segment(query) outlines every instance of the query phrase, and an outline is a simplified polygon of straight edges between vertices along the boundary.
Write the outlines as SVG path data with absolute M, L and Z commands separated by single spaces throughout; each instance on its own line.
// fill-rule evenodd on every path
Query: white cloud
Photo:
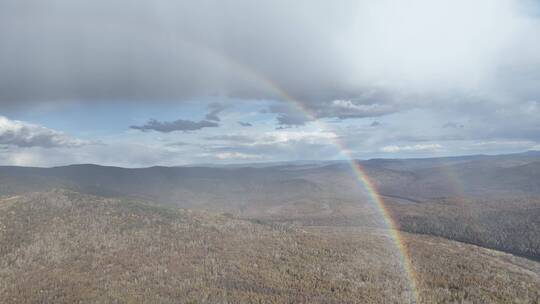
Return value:
M 392 146 L 386 146 L 382 148 L 381 149 L 382 152 L 391 153 L 396 153 L 400 151 L 401 151 L 401 149 L 400 147 L 395 145 L 390 145 Z
M 320 116 L 325 117 L 353 118 L 358 117 L 374 117 L 384 115 L 398 111 L 398 107 L 392 104 L 386 104 L 376 103 L 372 102 L 377 98 L 373 96 L 371 97 L 366 97 L 362 100 L 358 101 L 340 99 L 332 101 L 327 109 L 321 110 Z
M 507 68 L 516 65 L 519 59 L 538 64 L 539 55 L 515 48 L 520 44 L 538 50 L 540 44 L 530 35 L 538 29 L 538 24 L 526 12 L 536 8 L 526 6 L 527 1 L 503 0 L 480 0 L 476 1 L 458 0 L 451 1 L 439 0 L 413 0 L 404 2 L 389 0 L 359 1 L 357 8 L 358 18 L 352 19 L 352 24 L 343 37 L 343 44 L 349 46 L 347 55 L 356 54 L 356 60 L 351 60 L 352 69 L 358 73 L 351 73 L 351 77 L 364 84 L 409 91 L 435 91 L 458 90 L 463 92 L 494 87 L 497 75 L 504 69 L 508 72 L 518 72 Z M 520 54 L 527 55 L 523 59 Z
M 215 155 L 217 159 L 224 160 L 259 160 L 263 158 L 261 155 L 248 154 L 244 153 L 236 152 L 224 152 L 222 153 L 218 153 Z
M 274 131 L 272 132 L 268 132 L 263 135 L 256 140 L 254 144 L 270 144 L 285 143 L 293 141 L 301 141 L 307 143 L 315 143 L 328 142 L 338 137 L 335 133 L 328 131 Z
M 42 126 L 15 120 L 11 120 L 0 115 L 0 144 L 25 148 L 30 147 L 41 147 L 45 148 L 62 147 L 80 147 L 90 143 L 87 141 L 70 137 L 59 131 L 52 130 Z
M 409 145 L 401 146 L 393 145 L 385 146 L 380 149 L 382 152 L 389 153 L 407 152 L 428 151 L 437 151 L 443 148 L 442 145 L 438 144 L 418 144 L 414 145 Z

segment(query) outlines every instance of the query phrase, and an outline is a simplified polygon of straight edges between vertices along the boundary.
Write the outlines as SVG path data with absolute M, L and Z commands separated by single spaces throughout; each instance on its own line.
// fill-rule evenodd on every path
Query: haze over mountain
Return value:
M 226 212 L 238 217 L 297 223 L 310 226 L 325 225 L 383 227 L 384 223 L 363 185 L 357 180 L 346 162 L 324 163 L 292 164 L 258 167 L 156 167 L 136 169 L 82 165 L 48 168 L 0 167 L 1 194 L 6 196 L 38 191 L 49 191 L 53 189 L 70 189 L 78 192 L 109 197 L 127 197 L 152 201 L 169 206 L 209 210 L 213 212 Z M 506 251 L 540 260 L 540 152 L 528 152 L 517 154 L 487 156 L 482 155 L 442 158 L 416 159 L 374 159 L 360 162 L 403 230 L 435 235 Z
M 336 194 L 354 197 L 362 188 L 353 176 L 349 164 L 344 161 L 312 163 L 289 163 L 272 165 L 240 165 L 221 167 L 156 167 L 132 169 L 91 165 L 74 165 L 50 168 L 13 167 L 7 166 L 1 167 L 0 177 L 3 182 L 3 194 L 13 194 L 30 190 L 47 189 L 58 187 L 70 187 L 79 191 L 100 195 L 126 195 L 146 197 L 166 203 L 176 201 L 176 193 L 186 192 L 197 196 L 196 201 L 203 206 L 205 201 L 202 197 L 211 195 L 236 199 L 234 195 L 259 195 L 258 191 L 266 191 L 279 201 L 279 195 L 287 195 L 291 192 L 286 189 L 280 193 L 274 192 L 274 187 L 292 187 L 298 192 L 293 195 L 303 195 L 303 191 L 319 191 L 313 195 Z M 357 162 L 362 165 L 370 177 L 379 187 L 382 195 L 392 195 L 417 200 L 444 197 L 454 197 L 536 195 L 540 189 L 537 169 L 540 163 L 540 152 L 527 152 L 516 154 L 485 156 L 481 155 L 441 158 L 411 159 L 375 159 Z M 245 201 L 250 198 L 238 198 Z

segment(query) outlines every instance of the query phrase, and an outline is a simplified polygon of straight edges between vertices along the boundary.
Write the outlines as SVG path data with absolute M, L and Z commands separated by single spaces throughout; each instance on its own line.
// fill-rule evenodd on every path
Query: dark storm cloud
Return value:
M 180 119 L 175 121 L 167 122 L 161 122 L 155 119 L 151 119 L 145 124 L 141 126 L 130 126 L 131 129 L 139 130 L 144 132 L 149 131 L 155 131 L 164 133 L 168 133 L 176 131 L 193 131 L 211 127 L 217 127 L 220 125 L 215 122 L 206 120 L 198 121 L 184 120 Z
M 251 1 L 237 0 L 226 3 L 212 0 L 135 2 L 126 0 L 79 2 L 61 0 L 52 2 L 7 0 L 0 3 L 0 67 L 0 103 L 15 105 L 25 102 L 79 100 L 185 100 L 191 97 L 217 95 L 251 98 L 270 98 L 280 96 L 266 84 L 270 78 L 287 91 L 303 97 L 316 97 L 331 86 L 337 87 L 338 83 L 328 79 L 338 78 L 334 60 L 322 61 L 318 57 L 334 58 L 338 55 L 329 42 L 330 34 L 312 27 L 314 22 L 325 16 L 333 6 L 330 2 L 313 5 L 309 2 L 291 4 L 287 1 L 255 3 Z M 317 54 L 307 55 L 306 49 L 318 49 Z M 304 89 L 308 86 L 320 88 L 315 93 Z M 306 45 L 298 49 L 299 41 Z M 308 72 L 311 77 L 299 77 Z M 310 9 L 311 14 L 302 14 Z
M 185 100 L 193 97 L 215 95 L 257 99 L 266 98 L 283 99 L 283 91 L 311 107 L 318 117 L 337 117 L 346 118 L 382 115 L 392 110 L 386 108 L 387 97 L 363 105 L 379 104 L 379 108 L 347 109 L 331 104 L 335 100 L 351 100 L 373 91 L 385 95 L 403 91 L 426 92 L 435 97 L 448 92 L 478 90 L 488 92 L 495 88 L 504 88 L 513 96 L 537 96 L 540 59 L 540 45 L 537 41 L 538 23 L 529 12 L 538 10 L 534 3 L 513 0 L 445 1 L 413 0 L 414 5 L 386 0 L 376 1 L 287 1 L 283 0 L 256 2 L 247 0 L 219 1 L 215 0 L 155 1 L 102 0 L 76 1 L 5 0 L 0 3 L 0 102 L 3 106 L 19 106 L 28 102 L 50 102 L 72 100 Z M 475 37 L 485 37 L 481 42 Z

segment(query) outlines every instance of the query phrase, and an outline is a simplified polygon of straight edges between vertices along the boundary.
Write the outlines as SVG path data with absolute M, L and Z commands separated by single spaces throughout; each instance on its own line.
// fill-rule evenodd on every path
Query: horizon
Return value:
M 106 167 L 126 169 L 137 169 L 162 168 L 184 168 L 188 167 L 195 168 L 232 168 L 236 169 L 247 168 L 253 168 L 276 167 L 286 165 L 295 165 L 300 166 L 312 164 L 323 163 L 331 164 L 354 161 L 359 162 L 365 162 L 383 160 L 419 160 L 442 159 L 462 158 L 471 157 L 487 157 L 510 156 L 540 153 L 540 150 L 527 150 L 523 151 L 510 153 L 478 154 L 470 154 L 443 156 L 408 157 L 380 158 L 354 159 L 343 159 L 323 160 L 305 159 L 282 161 L 240 162 L 236 163 L 229 163 L 225 164 L 221 163 L 195 163 L 191 164 L 166 166 L 162 165 L 155 165 L 140 167 L 119 166 L 111 165 L 106 165 L 94 163 L 74 163 L 56 166 L 30 166 L 8 165 L 0 165 L 0 167 L 10 167 L 31 168 L 46 169 L 67 167 L 74 166 L 89 166 Z

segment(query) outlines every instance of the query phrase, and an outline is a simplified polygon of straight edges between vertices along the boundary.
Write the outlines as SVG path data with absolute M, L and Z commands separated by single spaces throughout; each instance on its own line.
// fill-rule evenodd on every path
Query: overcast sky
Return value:
M 75 163 L 94 163 L 132 167 L 158 165 L 179 165 L 197 163 L 227 163 L 316 159 L 342 159 L 346 148 L 355 158 L 388 157 L 412 157 L 513 152 L 540 149 L 540 1 L 488 0 L 332 1 L 300 0 L 296 1 L 210 0 L 183 1 L 161 0 L 147 1 L 113 0 L 74 1 L 70 0 L 1 0 L 0 8 L 0 164 L 48 166 Z

